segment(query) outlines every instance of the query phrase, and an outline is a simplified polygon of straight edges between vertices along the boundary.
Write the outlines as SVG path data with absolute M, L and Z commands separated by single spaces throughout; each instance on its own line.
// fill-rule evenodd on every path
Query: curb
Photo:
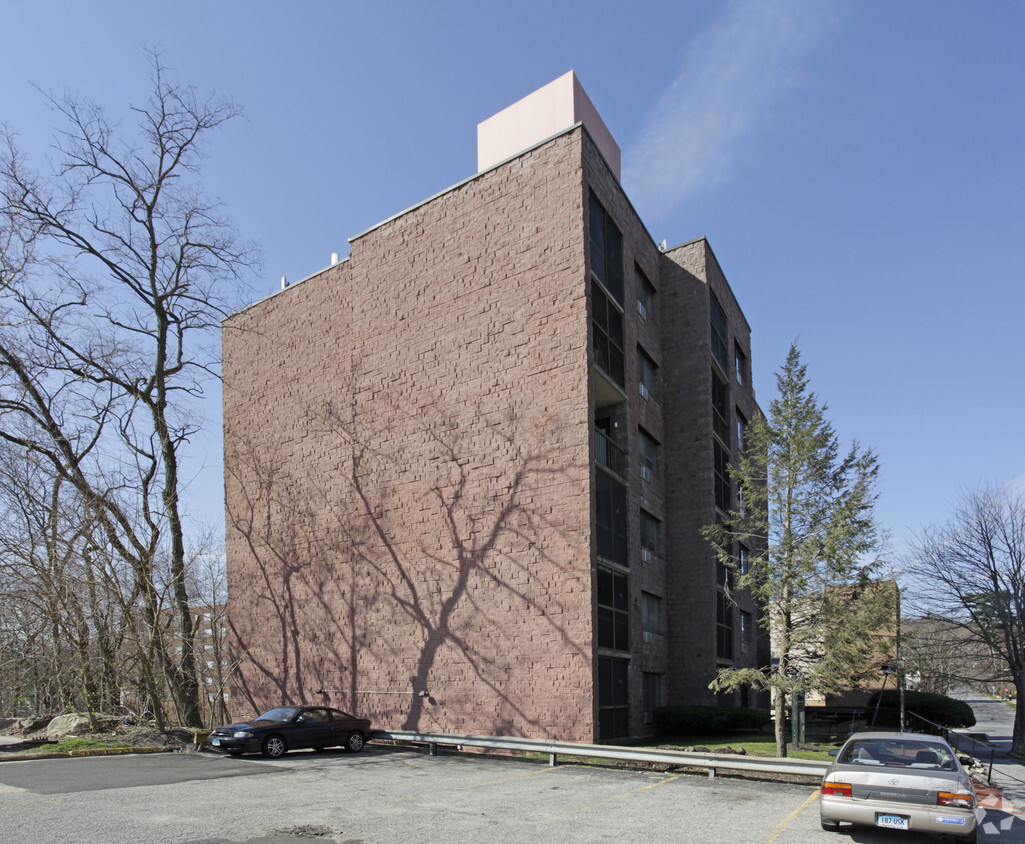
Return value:
M 158 747 L 120 747 L 38 753 L 22 753 L 0 754 L 0 763 L 10 761 L 26 761 L 46 759 L 86 757 L 154 753 L 165 753 L 178 752 L 178 748 Z

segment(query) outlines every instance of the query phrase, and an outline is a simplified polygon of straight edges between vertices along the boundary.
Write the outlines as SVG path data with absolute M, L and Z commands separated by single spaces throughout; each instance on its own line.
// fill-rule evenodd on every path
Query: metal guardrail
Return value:
M 557 766 L 559 756 L 584 757 L 667 764 L 675 766 L 708 769 L 708 777 L 715 777 L 717 770 L 798 775 L 821 778 L 829 767 L 829 763 L 797 759 L 772 759 L 728 754 L 663 750 L 588 744 L 513 737 L 464 735 L 402 731 L 374 730 L 369 738 L 428 744 L 430 755 L 437 755 L 437 746 L 471 747 L 548 754 L 550 766 Z
M 982 759 L 977 751 L 980 746 L 989 750 L 987 782 L 992 784 L 992 771 L 997 748 L 993 744 L 970 735 L 963 734 L 954 729 L 943 726 L 914 712 L 908 711 L 906 715 L 906 728 L 910 730 L 913 721 L 926 725 L 929 729 L 917 730 L 923 732 L 930 732 L 942 736 L 947 742 L 953 746 L 956 752 L 961 753 L 960 740 L 967 740 L 970 744 L 970 755 L 976 759 Z

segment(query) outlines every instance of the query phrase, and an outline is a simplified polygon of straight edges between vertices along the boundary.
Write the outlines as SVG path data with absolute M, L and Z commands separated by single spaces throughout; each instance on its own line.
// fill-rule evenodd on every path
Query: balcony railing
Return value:
M 595 428 L 594 451 L 594 459 L 596 463 L 607 468 L 620 477 L 625 479 L 627 475 L 628 459 L 628 453 L 618 446 L 601 429 Z

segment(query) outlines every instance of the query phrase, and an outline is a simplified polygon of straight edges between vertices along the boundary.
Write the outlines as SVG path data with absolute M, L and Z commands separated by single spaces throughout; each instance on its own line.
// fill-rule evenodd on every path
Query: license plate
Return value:
M 209 743 L 213 746 L 219 746 L 220 744 L 220 740 L 218 739 L 212 739 Z
M 884 814 L 876 814 L 876 826 L 884 828 L 907 830 L 909 829 L 909 818 L 904 816 Z

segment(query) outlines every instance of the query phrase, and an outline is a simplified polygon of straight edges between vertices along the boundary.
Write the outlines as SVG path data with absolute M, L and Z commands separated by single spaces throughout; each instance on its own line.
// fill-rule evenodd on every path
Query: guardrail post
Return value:
M 553 752 L 549 754 L 549 767 L 556 767 L 558 763 L 557 760 L 557 754 Z
M 437 757 L 437 742 L 429 742 L 429 757 Z
M 716 770 L 715 767 L 710 766 L 708 772 L 708 777 L 711 778 L 715 778 L 716 774 Z

